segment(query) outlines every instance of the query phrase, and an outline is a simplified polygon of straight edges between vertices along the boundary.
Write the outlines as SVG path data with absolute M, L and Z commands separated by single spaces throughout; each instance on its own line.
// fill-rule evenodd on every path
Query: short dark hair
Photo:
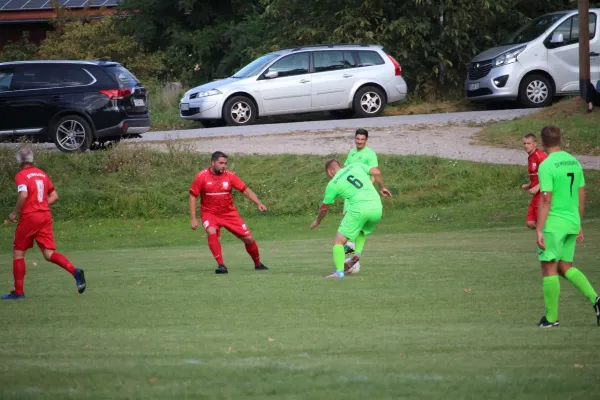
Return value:
M 555 126 L 547 126 L 541 129 L 541 134 L 542 142 L 545 147 L 555 147 L 561 145 L 561 133 L 559 128 Z
M 216 161 L 220 158 L 228 158 L 228 156 L 224 153 L 220 151 L 217 151 L 213 153 L 211 157 L 211 162 L 215 162 Z
M 330 159 L 325 162 L 325 170 L 328 171 L 333 164 L 338 164 L 336 165 L 341 166 L 338 160 L 334 159 Z
M 367 139 L 368 137 L 368 131 L 366 129 L 360 128 L 358 129 L 357 129 L 355 133 L 355 137 L 359 135 L 364 135 Z
M 535 134 L 533 133 L 528 133 L 523 136 L 524 139 L 531 138 L 532 138 L 536 141 L 537 139 Z

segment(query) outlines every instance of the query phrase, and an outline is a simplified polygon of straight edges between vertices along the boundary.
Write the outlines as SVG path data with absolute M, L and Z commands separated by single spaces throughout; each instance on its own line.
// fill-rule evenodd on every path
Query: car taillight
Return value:
M 132 95 L 132 90 L 130 89 L 107 89 L 105 90 L 100 90 L 100 94 L 101 93 L 105 95 L 110 99 L 122 99 L 128 97 Z
M 392 62 L 395 68 L 395 76 L 402 76 L 402 70 L 400 65 L 392 56 L 388 54 L 388 56 Z

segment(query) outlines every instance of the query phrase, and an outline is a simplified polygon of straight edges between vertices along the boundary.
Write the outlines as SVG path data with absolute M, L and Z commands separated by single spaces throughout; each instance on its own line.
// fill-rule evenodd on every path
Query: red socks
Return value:
M 51 256 L 49 261 L 60 266 L 72 275 L 74 275 L 75 272 L 75 268 L 73 264 L 63 255 L 57 252 L 53 252 Z
M 13 261 L 13 272 L 15 291 L 16 295 L 22 295 L 24 292 L 24 279 L 26 272 L 26 264 L 24 259 L 17 259 Z
M 220 265 L 224 265 L 221 246 L 220 241 L 217 234 L 209 234 L 208 237 L 208 244 L 209 248 L 218 264 Z
M 245 246 L 248 253 L 251 257 L 253 260 L 255 264 L 255 266 L 259 266 L 261 264 L 260 260 L 260 256 L 258 247 L 255 241 L 254 241 L 250 244 L 246 244 Z

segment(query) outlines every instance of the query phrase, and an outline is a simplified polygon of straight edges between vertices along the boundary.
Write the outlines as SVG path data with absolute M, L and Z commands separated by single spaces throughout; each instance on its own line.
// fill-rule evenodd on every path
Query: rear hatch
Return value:
M 136 116 L 148 114 L 148 95 L 147 90 L 138 80 L 134 75 L 121 65 L 109 65 L 105 67 L 105 69 L 109 76 L 114 80 L 117 85 L 118 96 L 114 97 L 118 99 L 119 106 L 123 108 L 128 116 Z

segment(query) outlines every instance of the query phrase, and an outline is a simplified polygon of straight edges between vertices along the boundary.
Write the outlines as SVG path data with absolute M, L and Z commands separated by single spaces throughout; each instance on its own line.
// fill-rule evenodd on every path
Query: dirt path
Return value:
M 473 135 L 482 128 L 441 125 L 428 125 L 426 126 L 399 126 L 392 128 L 373 128 L 369 130 L 369 145 L 375 152 L 383 154 L 414 155 L 433 155 L 451 159 L 504 164 L 525 165 L 527 157 L 524 151 L 511 149 L 495 148 L 471 144 Z M 286 134 L 251 136 L 242 135 L 176 141 L 176 145 L 193 151 L 208 153 L 219 150 L 232 154 L 321 154 L 346 153 L 354 146 L 353 141 L 354 129 L 340 129 L 327 132 L 301 132 Z M 600 157 L 586 156 L 577 156 L 584 168 L 600 170 Z M 160 142 L 149 142 L 144 145 L 161 150 L 166 150 L 167 146 Z

